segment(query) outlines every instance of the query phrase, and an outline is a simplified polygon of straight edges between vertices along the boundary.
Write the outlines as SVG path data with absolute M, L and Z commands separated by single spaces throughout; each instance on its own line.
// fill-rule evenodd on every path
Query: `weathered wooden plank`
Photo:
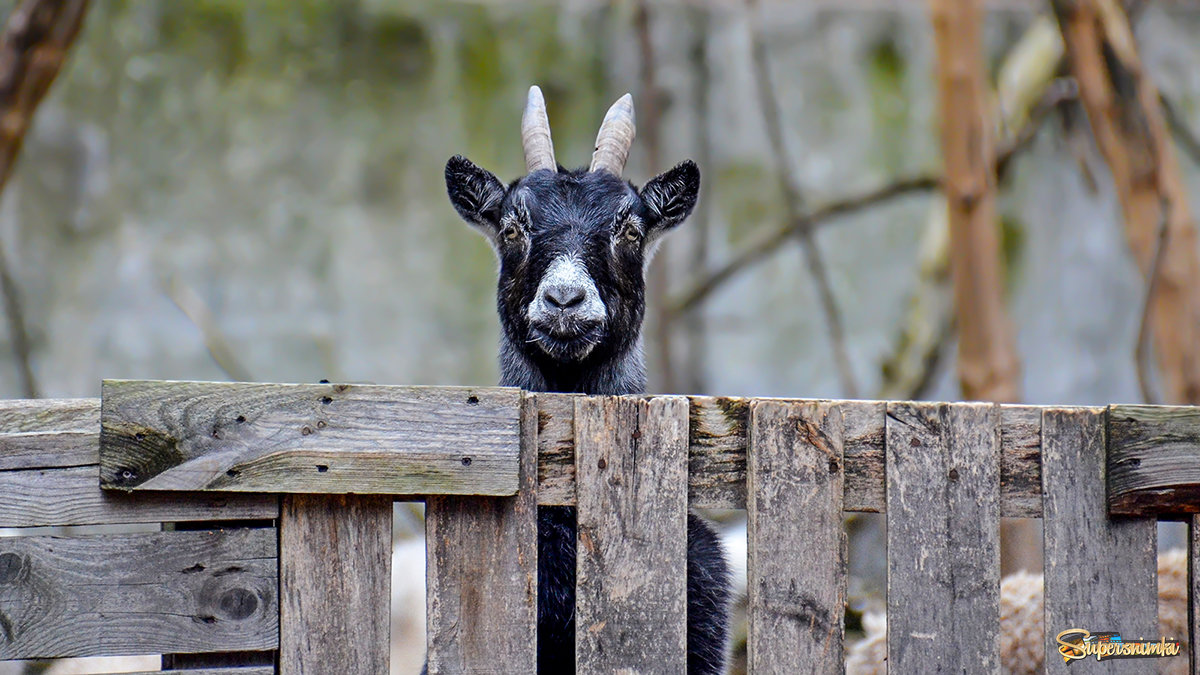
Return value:
M 1111 405 L 1108 409 L 1108 509 L 1112 515 L 1143 515 L 1200 513 L 1200 406 Z
M 98 461 L 98 434 L 100 426 L 100 399 L 45 399 L 19 400 L 0 400 L 0 470 L 77 466 L 87 464 L 95 465 Z
M 163 490 L 203 490 L 326 493 L 513 495 L 517 492 L 520 390 L 508 388 L 414 387 L 332 384 L 304 385 L 133 381 L 107 381 L 103 384 L 100 485 L 107 488 Z
M 1188 525 L 1189 550 L 1188 559 L 1188 638 L 1190 666 L 1190 675 L 1200 675 L 1200 515 L 1193 515 L 1190 519 Z
M 576 662 L 579 672 L 682 672 L 686 666 L 686 581 L 688 401 L 682 397 L 627 398 L 623 397 L 588 397 L 575 400 L 575 436 L 578 507 L 576 615 Z
M 537 584 L 537 461 L 538 407 L 535 395 L 527 393 L 522 405 L 522 439 L 521 492 L 510 498 L 446 496 L 431 496 L 426 499 L 427 587 L 427 660 L 429 673 L 505 672 L 510 673 L 531 673 L 536 670 Z
M 286 495 L 283 499 L 279 528 L 280 558 L 280 672 L 294 674 L 344 673 L 348 675 L 369 675 L 389 672 L 390 582 L 392 499 L 384 496 L 330 495 Z
M 1097 408 L 1047 409 L 1043 411 L 1042 434 L 1044 490 L 1045 612 L 1045 668 L 1048 673 L 1074 673 L 1059 655 L 1056 636 L 1064 630 L 1079 628 L 1093 632 L 1114 631 L 1133 638 L 1157 636 L 1156 521 L 1152 518 L 1111 519 L 1106 515 L 1105 410 Z M 1146 673 L 1147 663 L 1138 659 L 1088 663 L 1089 670 L 1129 673 Z
M 274 649 L 278 643 L 276 532 L 272 529 L 147 533 L 132 535 L 69 538 L 49 537 L 0 537 L 0 659 L 21 659 L 155 653 Z
M 887 425 L 887 541 L 888 669 L 897 672 L 999 672 L 999 506 L 1000 410 L 994 404 L 889 403 Z
M 274 519 L 279 516 L 278 496 L 266 494 L 149 492 L 134 494 L 103 490 L 97 485 L 98 463 L 64 468 L 0 471 L 0 527 L 28 527 L 155 522 Z M 92 433 L 93 444 L 98 443 L 98 430 Z
M 842 526 L 844 469 L 841 407 L 828 402 L 786 403 L 774 401 L 756 401 L 751 404 L 748 464 L 748 672 L 839 672 L 843 671 L 844 607 L 846 588 L 846 538 Z
M 744 398 L 689 396 L 689 500 L 694 508 L 746 508 L 746 451 L 749 407 L 752 399 Z M 837 401 L 844 414 L 844 507 L 845 511 L 884 512 L 885 401 Z M 1007 406 L 1001 406 L 1001 516 L 1006 517 L 1041 517 L 1040 430 L 1040 408 L 1033 406 Z M 572 395 L 539 395 L 541 433 L 539 437 L 539 502 L 544 505 L 574 505 L 574 431 Z M 804 399 L 770 399 L 803 403 Z
M 275 665 L 242 665 L 238 667 L 233 667 L 223 668 L 191 668 L 167 670 L 151 670 L 140 673 L 129 673 L 124 675 L 161 675 L 165 673 L 175 673 L 179 675 L 275 675 Z

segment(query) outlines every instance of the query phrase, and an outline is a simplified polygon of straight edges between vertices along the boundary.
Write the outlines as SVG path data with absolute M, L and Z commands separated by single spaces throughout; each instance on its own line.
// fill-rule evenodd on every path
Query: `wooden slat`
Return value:
M 97 463 L 100 399 L 35 399 L 31 400 L 0 400 L 0 470 L 77 466 Z
M 988 404 L 889 403 L 887 425 L 887 547 L 888 669 L 893 672 L 999 672 L 999 457 L 1000 432 L 999 407 Z
M 1107 515 L 1105 471 L 1105 415 L 1103 409 L 1048 409 L 1043 412 L 1042 432 L 1043 438 L 1045 589 L 1045 665 L 1047 673 L 1076 673 L 1058 655 L 1057 635 L 1063 631 L 1077 628 L 1093 632 L 1116 631 L 1130 638 L 1157 636 L 1156 520 L 1152 519 L 1110 519 Z M 1108 663 L 1106 672 L 1142 673 L 1152 666 L 1141 660 L 1115 660 Z M 1103 665 L 1091 662 L 1088 669 L 1104 670 Z
M 844 605 L 846 588 L 846 539 L 842 524 L 843 470 L 842 413 L 835 404 L 814 402 L 790 404 L 772 401 L 757 401 L 751 404 L 748 465 L 748 672 L 843 672 Z
M 131 381 L 107 381 L 103 384 L 100 481 L 103 488 L 326 493 L 514 495 L 517 490 L 520 390 L 500 388 L 416 387 L 332 384 L 304 385 Z
M 682 672 L 686 666 L 686 588 L 688 403 L 684 397 L 625 398 L 621 397 L 588 397 L 575 400 L 576 472 L 578 476 L 576 626 L 576 662 L 579 672 Z
M 270 495 L 157 493 L 136 497 L 101 490 L 97 483 L 99 459 L 100 399 L 41 399 L 37 400 L 0 400 L 0 496 L 0 527 L 25 527 L 210 520 L 270 519 L 278 516 L 278 499 Z
M 0 659 L 21 659 L 180 652 L 274 649 L 278 643 L 276 532 L 272 529 L 172 532 L 77 538 L 39 537 L 0 537 Z
M 749 407 L 752 399 L 744 398 L 689 396 L 689 504 L 701 508 L 746 508 L 746 451 Z M 876 401 L 837 401 L 844 414 L 844 510 L 879 513 L 885 511 L 885 403 Z M 1033 406 L 1001 406 L 1001 517 L 1041 517 L 1040 428 L 1040 408 Z M 539 502 L 544 505 L 575 505 L 574 430 L 572 395 L 539 395 L 539 416 L 541 431 L 539 438 Z M 771 399 L 789 402 L 805 402 L 801 399 Z
M 1188 552 L 1188 637 L 1190 667 L 1191 675 L 1200 675 L 1200 515 L 1193 515 L 1189 521 L 1188 526 L 1189 547 Z
M 278 497 L 266 494 L 192 493 L 161 492 L 132 494 L 103 490 L 97 485 L 98 465 L 94 463 L 78 467 L 0 471 L 0 527 L 26 527 L 129 523 L 269 519 L 278 517 Z M 92 432 L 93 444 L 99 433 Z
M 1200 406 L 1113 405 L 1108 408 L 1108 507 L 1112 515 L 1142 515 L 1200 513 Z
M 537 581 L 537 404 L 535 396 L 528 393 L 522 405 L 522 440 L 521 491 L 512 498 L 444 496 L 431 496 L 426 500 L 427 586 L 427 659 L 430 673 L 506 672 L 511 673 L 533 673 L 536 669 Z
M 390 582 L 392 499 L 381 496 L 337 495 L 287 495 L 283 499 L 279 529 L 280 555 L 280 671 L 294 675 L 336 673 L 351 675 L 369 675 L 389 672 Z
M 216 668 L 188 668 L 180 670 L 152 670 L 141 673 L 129 673 L 123 675 L 161 675 L 165 673 L 174 673 L 178 675 L 275 675 L 275 665 L 242 665 L 242 667 Z

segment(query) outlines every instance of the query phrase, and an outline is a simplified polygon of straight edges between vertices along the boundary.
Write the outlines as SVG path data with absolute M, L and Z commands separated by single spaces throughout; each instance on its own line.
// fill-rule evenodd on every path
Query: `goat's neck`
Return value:
M 641 336 L 626 349 L 602 360 L 584 365 L 576 364 L 559 364 L 549 361 L 539 363 L 520 350 L 506 336 L 501 339 L 500 360 L 501 386 L 511 386 L 533 391 L 613 395 L 645 393 L 646 377 Z

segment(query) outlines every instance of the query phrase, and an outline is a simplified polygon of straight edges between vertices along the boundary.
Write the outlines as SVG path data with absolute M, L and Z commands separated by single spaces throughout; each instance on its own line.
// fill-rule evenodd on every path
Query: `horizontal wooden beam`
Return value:
M 746 454 L 750 398 L 691 396 L 689 406 L 689 501 L 693 507 L 742 509 L 746 504 Z M 842 412 L 845 472 L 844 485 L 844 510 L 861 512 L 883 512 L 885 508 L 884 482 L 886 401 L 836 401 Z M 1034 406 L 1001 405 L 1001 515 L 1005 517 L 1039 517 L 1041 513 L 1040 435 L 1041 408 Z M 569 505 L 575 502 L 573 395 L 539 393 L 539 502 L 548 505 Z
M 1186 406 L 1114 405 L 1108 407 L 1107 499 L 1110 513 L 1116 515 L 1155 515 L 1200 513 L 1200 407 Z
M 278 501 L 268 495 L 224 494 L 219 490 L 338 492 L 353 483 L 364 492 L 392 494 L 437 494 L 448 485 L 411 455 L 409 444 L 442 444 L 434 455 L 456 472 L 450 487 L 481 494 L 496 488 L 496 473 L 463 473 L 465 456 L 474 467 L 481 447 L 506 445 L 519 428 L 517 389 L 390 387 L 361 395 L 370 400 L 322 401 L 337 385 L 251 385 L 220 383 L 127 383 L 139 390 L 137 404 L 124 393 L 136 420 L 154 416 L 162 439 L 184 429 L 191 443 L 230 465 L 204 466 L 210 477 L 202 491 L 131 495 L 94 489 L 100 414 L 97 400 L 0 401 L 0 491 L 20 498 L 0 501 L 0 525 L 16 526 L 276 517 Z M 1109 407 L 1109 497 L 1112 514 L 1175 515 L 1200 509 L 1200 407 L 1113 406 Z M 745 508 L 748 398 L 689 396 L 689 499 L 692 507 Z M 1041 459 L 1041 416 L 1044 406 L 1001 405 L 1001 516 L 1040 517 L 1042 510 Z M 884 511 L 885 402 L 838 401 L 843 412 L 845 456 L 844 507 L 846 511 Z M 539 504 L 575 504 L 574 395 L 536 393 L 539 454 Z M 306 461 L 291 475 L 275 469 L 229 482 L 228 470 L 239 471 L 238 461 L 218 453 L 214 429 L 235 452 L 252 443 L 272 449 L 302 447 L 333 457 L 344 451 L 340 443 L 319 445 L 330 422 L 313 434 L 313 424 L 333 417 L 304 417 L 315 408 L 321 413 L 351 416 L 342 437 L 362 433 L 355 450 L 341 457 L 346 463 Z M 362 470 L 334 469 L 356 463 L 368 447 L 363 438 L 375 443 L 371 466 L 388 465 L 381 475 L 362 476 Z M 137 431 L 121 430 L 126 446 L 138 447 Z M 254 420 L 237 410 L 270 410 Z M 306 418 L 310 435 L 294 430 Z M 257 431 L 239 429 L 262 420 Z M 349 391 L 376 389 L 352 384 Z M 408 433 L 425 421 L 421 434 Z M 194 476 L 179 480 L 206 483 Z
M 273 519 L 279 515 L 278 497 L 271 494 L 243 494 L 208 492 L 163 492 L 134 495 L 99 489 L 97 481 L 99 468 L 100 399 L 39 399 L 35 400 L 0 400 L 0 496 L 0 527 L 30 527 L 159 522 L 251 520 Z
M 67 538 L 55 537 L 0 537 L 0 660 L 182 652 L 190 653 L 277 649 L 278 641 L 277 534 L 273 528 L 215 531 L 159 532 L 130 535 Z
M 107 380 L 102 386 L 100 453 L 100 485 L 107 489 L 142 490 L 207 490 L 290 493 L 361 493 L 402 495 L 437 494 L 514 495 L 518 488 L 520 389 L 503 388 L 418 387 L 341 384 L 270 384 Z

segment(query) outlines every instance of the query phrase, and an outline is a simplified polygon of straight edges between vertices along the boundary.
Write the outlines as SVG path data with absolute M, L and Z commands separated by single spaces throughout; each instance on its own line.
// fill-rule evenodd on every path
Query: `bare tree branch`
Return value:
M 639 52 L 639 75 L 641 95 L 639 104 L 642 138 L 641 146 L 645 151 L 646 163 L 651 172 L 661 170 L 661 136 L 663 96 L 657 81 L 657 58 L 651 31 L 651 14 L 648 0 L 640 0 L 636 8 L 633 21 Z M 652 259 L 648 273 L 649 309 L 653 312 L 651 325 L 652 347 L 657 354 L 658 364 L 656 370 L 658 381 L 657 390 L 667 393 L 676 393 L 678 389 L 672 335 L 673 315 L 666 309 L 669 279 L 669 257 L 663 253 Z
M 3 296 L 4 308 L 14 357 L 21 377 L 22 395 L 26 398 L 36 398 L 40 396 L 39 388 L 32 369 L 31 356 L 31 346 L 26 327 L 26 322 L 18 288 L 9 268 L 8 262 L 2 246 L 0 246 L 0 292 Z
M 1093 136 L 1107 164 L 1121 208 L 1129 245 L 1137 264 L 1153 288 L 1150 333 L 1165 401 L 1171 403 L 1200 403 L 1200 247 L 1186 187 L 1171 138 L 1158 89 L 1145 70 L 1126 13 L 1116 0 L 1094 0 L 1087 2 L 1052 0 Z M 1159 247 L 1161 224 L 1165 218 L 1170 246 Z M 1160 251 L 1163 258 L 1155 273 L 1154 259 Z
M 702 279 L 694 283 L 678 297 L 671 307 L 674 312 L 688 311 L 703 301 L 732 277 L 771 254 L 796 235 L 802 229 L 813 230 L 840 216 L 847 215 L 909 195 L 930 192 L 938 188 L 940 178 L 933 175 L 920 175 L 909 178 L 905 178 L 873 190 L 834 201 L 817 208 L 810 212 L 788 220 L 782 227 L 760 234 L 740 252 Z
M 1139 386 L 1145 403 L 1152 404 L 1161 404 L 1162 398 L 1153 385 L 1151 373 L 1153 369 L 1151 349 L 1153 301 L 1158 290 L 1161 268 L 1170 233 L 1168 214 L 1169 204 L 1163 204 L 1163 216 L 1159 224 L 1155 250 L 1151 265 L 1147 276 L 1146 289 L 1144 294 L 1139 329 L 1135 349 L 1135 361 Z
M 1200 164 L 1200 137 L 1188 127 L 1176 108 L 1165 96 L 1161 98 L 1164 116 L 1179 147 L 1189 155 L 1196 164 Z
M 832 201 L 788 221 L 783 226 L 768 232 L 763 232 L 727 261 L 678 295 L 670 307 L 672 312 L 679 313 L 691 310 L 736 275 L 773 253 L 803 229 L 813 231 L 840 217 L 885 204 L 902 197 L 926 193 L 939 189 L 942 179 L 940 175 L 924 174 L 900 179 L 880 187 Z M 1051 111 L 1061 103 L 1075 98 L 1074 86 L 1065 82 L 1049 91 L 1031 113 L 1029 120 L 1021 129 L 1016 139 L 996 154 L 997 175 L 1002 178 L 1008 173 L 1013 161 L 1032 141 Z
M 784 196 L 788 220 L 799 225 L 795 233 L 800 240 L 806 267 L 813 280 L 824 317 L 844 395 L 850 398 L 857 398 L 858 391 L 846 344 L 842 317 L 833 292 L 826 264 L 809 224 L 801 217 L 803 212 L 803 195 L 791 176 L 791 159 L 784 136 L 780 103 L 771 83 L 767 51 L 760 24 L 761 17 L 757 15 L 757 0 L 748 0 L 747 4 L 752 13 L 750 21 L 750 35 L 755 81 L 765 125 L 774 157 L 778 179 Z
M 201 296 L 191 287 L 176 276 L 170 276 L 161 283 L 168 297 L 199 329 L 206 347 L 214 361 L 232 381 L 251 382 L 255 380 L 249 371 L 238 358 L 235 351 L 221 330 L 212 312 Z
M 0 35 L 0 164 L 0 192 L 5 187 L 11 175 L 35 111 L 59 72 L 69 49 L 79 32 L 88 4 L 87 0 L 26 0 L 10 14 Z M 40 394 L 31 363 L 31 347 L 19 290 L 3 250 L 0 245 L 0 287 L 15 361 L 21 374 L 23 394 L 31 399 Z

